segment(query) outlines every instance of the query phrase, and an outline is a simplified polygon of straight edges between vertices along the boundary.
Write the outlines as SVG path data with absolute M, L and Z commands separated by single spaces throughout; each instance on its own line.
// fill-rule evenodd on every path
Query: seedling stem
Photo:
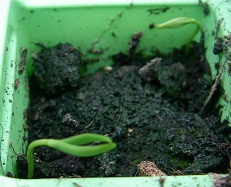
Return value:
M 190 24 L 191 23 L 196 25 L 197 27 L 195 31 L 193 33 L 189 38 L 186 44 L 186 53 L 188 54 L 190 50 L 190 46 L 194 37 L 196 36 L 199 31 L 202 27 L 201 28 L 201 23 L 197 20 L 193 18 L 187 17 L 177 17 L 179 18 L 175 18 L 166 22 L 159 24 L 157 24 L 157 28 L 161 29 L 172 28 L 177 28 L 187 24 Z
M 101 135 L 90 133 L 87 133 L 79 135 L 63 139 L 58 140 L 56 139 L 42 139 L 36 140 L 30 143 L 27 150 L 28 170 L 28 174 L 27 179 L 33 178 L 34 172 L 34 166 L 33 153 L 35 148 L 38 147 L 43 146 L 47 146 L 68 154 L 79 157 L 90 157 L 98 155 L 102 153 L 104 153 L 113 149 L 116 147 L 116 144 L 108 137 Z M 93 145 L 94 146 L 87 145 L 81 146 L 84 144 L 95 143 L 93 142 L 101 143 L 103 144 Z

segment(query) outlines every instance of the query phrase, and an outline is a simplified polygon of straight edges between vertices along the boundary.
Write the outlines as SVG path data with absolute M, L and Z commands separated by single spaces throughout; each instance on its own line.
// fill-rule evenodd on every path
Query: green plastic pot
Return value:
M 79 48 L 89 58 L 98 58 L 99 62 L 95 65 L 88 68 L 90 73 L 99 68 L 112 63 L 111 59 L 111 55 L 121 51 L 126 52 L 130 36 L 138 31 L 144 32 L 138 49 L 149 55 L 153 49 L 158 49 L 163 52 L 167 52 L 176 47 L 178 48 L 184 45 L 189 35 L 195 26 L 190 24 L 183 27 L 169 30 L 165 30 L 149 29 L 150 24 L 160 23 L 176 17 L 192 17 L 197 19 L 202 23 L 205 36 L 206 57 L 209 63 L 214 79 L 216 75 L 215 63 L 219 61 L 223 63 L 224 69 L 221 79 L 222 84 L 226 97 L 219 97 L 219 104 L 223 106 L 220 110 L 221 121 L 225 119 L 230 120 L 230 102 L 231 92 L 228 61 L 229 50 L 222 55 L 213 55 L 213 48 L 216 36 L 226 36 L 231 30 L 230 14 L 231 6 L 230 1 L 214 0 L 126 0 L 117 1 L 97 0 L 92 1 L 78 0 L 41 0 L 37 1 L 27 0 L 0 0 L 0 21 L 1 25 L 0 30 L 0 94 L 1 98 L 0 103 L 0 149 L 1 153 L 0 166 L 0 187 L 38 186 L 63 187 L 80 186 L 85 187 L 92 186 L 96 187 L 101 186 L 184 186 L 192 187 L 195 186 L 202 186 L 209 187 L 214 185 L 222 175 L 213 174 L 208 175 L 186 176 L 149 177 L 93 178 L 49 179 L 37 179 L 31 180 L 21 179 L 17 179 L 16 157 L 20 154 L 25 153 L 27 144 L 27 125 L 25 113 L 29 101 L 28 79 L 33 72 L 33 68 L 30 57 L 33 51 L 40 50 L 34 43 L 41 42 L 46 46 L 53 46 L 60 42 L 68 42 Z M 24 70 L 22 61 L 20 60 L 23 48 L 28 48 L 28 53 Z M 87 53 L 89 48 L 96 50 L 103 50 L 103 53 L 99 55 Z M 194 39 L 199 41 L 199 35 Z M 15 178 L 8 177 L 13 175 Z

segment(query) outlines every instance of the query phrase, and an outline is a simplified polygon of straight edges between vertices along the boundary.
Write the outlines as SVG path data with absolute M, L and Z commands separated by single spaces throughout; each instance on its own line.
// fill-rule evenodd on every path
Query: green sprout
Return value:
M 79 157 L 89 157 L 98 155 L 102 153 L 104 153 L 113 149 L 116 147 L 116 144 L 108 137 L 102 135 L 91 133 L 84 133 L 86 134 L 82 134 L 63 139 L 42 139 L 36 140 L 30 143 L 27 150 L 28 170 L 28 174 L 27 178 L 30 179 L 33 177 L 34 173 L 34 166 L 33 153 L 35 148 L 41 146 L 47 146 L 68 154 Z M 101 144 L 93 145 L 83 145 L 85 144 L 89 144 L 92 143 L 99 143 Z
M 160 24 L 157 24 L 157 28 L 162 29 L 166 29 L 177 28 L 191 23 L 196 25 L 197 27 L 196 29 L 190 37 L 187 42 L 186 47 L 186 53 L 188 53 L 193 39 L 197 34 L 202 27 L 200 22 L 197 20 L 193 18 L 187 17 L 178 17 Z

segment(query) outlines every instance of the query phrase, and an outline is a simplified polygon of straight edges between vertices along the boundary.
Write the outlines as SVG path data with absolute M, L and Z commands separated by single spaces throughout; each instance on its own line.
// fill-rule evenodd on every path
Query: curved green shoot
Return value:
M 188 53 L 193 39 L 197 34 L 202 27 L 200 22 L 197 20 L 193 18 L 187 17 L 177 17 L 179 18 L 175 18 L 166 22 L 159 24 L 157 24 L 157 28 L 162 29 L 166 29 L 177 28 L 191 23 L 196 25 L 197 27 L 196 29 L 189 38 L 186 44 L 186 53 Z
M 27 179 L 33 178 L 34 172 L 34 166 L 33 153 L 35 148 L 41 146 L 47 146 L 68 154 L 79 157 L 89 157 L 98 155 L 102 153 L 108 152 L 116 147 L 116 144 L 108 137 L 102 135 L 91 133 L 87 133 L 79 135 L 63 139 L 58 140 L 56 139 L 42 139 L 36 140 L 30 143 L 27 150 L 28 170 L 28 174 Z M 94 145 L 88 145 L 82 146 L 83 144 L 96 143 L 94 142 L 102 143 L 104 144 Z

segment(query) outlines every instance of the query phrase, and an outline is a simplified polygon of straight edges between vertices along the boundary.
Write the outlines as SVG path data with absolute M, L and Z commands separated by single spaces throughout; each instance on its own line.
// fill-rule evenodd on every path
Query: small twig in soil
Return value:
M 93 123 L 94 122 L 94 118 L 86 127 L 85 125 L 85 129 L 89 128 Z
M 22 48 L 21 52 L 22 50 L 22 54 L 20 60 L 20 64 L 19 68 L 18 73 L 21 74 L 24 72 L 26 62 L 27 50 L 26 48 Z
M 212 98 L 215 92 L 216 91 L 220 81 L 220 78 L 223 72 L 223 67 L 222 69 L 217 76 L 216 75 L 215 81 L 211 88 L 211 90 L 202 107 L 199 112 L 199 114 L 201 114 L 205 111 L 204 110 Z

